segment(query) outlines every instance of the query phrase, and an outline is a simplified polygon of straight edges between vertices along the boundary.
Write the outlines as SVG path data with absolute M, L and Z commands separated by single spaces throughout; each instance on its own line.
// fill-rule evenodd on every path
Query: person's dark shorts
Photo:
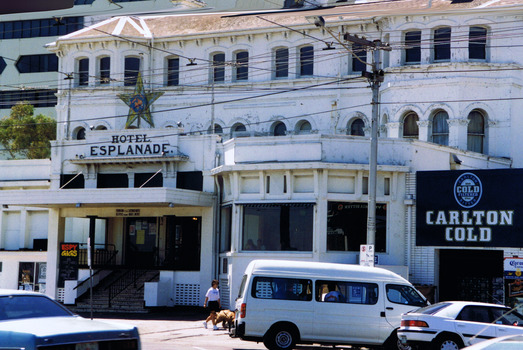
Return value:
M 208 306 L 209 311 L 213 311 L 218 312 L 220 311 L 220 309 L 218 301 L 209 301 L 207 306 Z

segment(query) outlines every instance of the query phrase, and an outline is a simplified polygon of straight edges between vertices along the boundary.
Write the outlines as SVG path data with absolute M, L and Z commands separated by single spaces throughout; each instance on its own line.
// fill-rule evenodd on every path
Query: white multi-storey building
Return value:
M 80 243 L 80 254 L 92 238 L 96 269 L 111 269 L 101 257 L 110 256 L 113 266 L 160 269 L 159 281 L 145 285 L 146 306 L 199 305 L 212 278 L 219 278 L 225 306 L 235 298 L 244 268 L 255 257 L 358 264 L 360 245 L 366 244 L 372 90 L 361 72 L 369 69 L 373 55 L 358 43 L 343 38 L 346 33 L 391 47 L 380 54 L 384 77 L 380 89 L 375 252 L 378 264 L 403 274 L 415 284 L 436 287 L 436 298 L 502 300 L 510 285 L 503 282 L 504 258 L 522 255 L 518 175 L 523 162 L 518 135 L 521 131 L 521 47 L 523 7 L 516 1 L 487 1 L 455 2 L 440 0 L 345 4 L 329 9 L 291 13 L 225 17 L 221 14 L 115 17 L 57 39 L 47 47 L 60 58 L 59 71 L 72 72 L 73 80 L 59 81 L 57 110 L 58 138 L 52 144 L 52 160 L 17 164 L 15 172 L 0 170 L 2 211 L 0 259 L 4 264 L 0 285 L 11 288 L 25 285 L 16 275 L 31 270 L 33 287 L 38 287 L 38 268 L 46 263 L 45 292 L 74 303 L 77 282 L 88 277 L 85 260 L 80 260 L 79 278 L 67 276 L 60 262 L 62 243 Z M 38 239 L 47 239 L 47 252 L 38 252 Z M 325 27 L 314 26 L 312 16 L 323 16 Z

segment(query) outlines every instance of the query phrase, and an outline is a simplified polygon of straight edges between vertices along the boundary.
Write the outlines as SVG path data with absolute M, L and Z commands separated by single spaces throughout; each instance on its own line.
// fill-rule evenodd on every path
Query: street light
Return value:
M 371 67 L 373 72 L 362 71 L 362 76 L 367 78 L 371 85 L 372 93 L 372 108 L 371 127 L 370 150 L 369 160 L 368 203 L 367 232 L 367 245 L 375 245 L 376 231 L 376 200 L 377 166 L 378 134 L 379 108 L 379 88 L 384 76 L 383 70 L 380 69 L 380 50 L 385 50 L 389 51 L 392 49 L 387 45 L 382 44 L 380 40 L 372 41 L 345 33 L 344 40 L 359 44 L 373 51 Z M 323 28 L 347 50 L 354 55 L 354 53 L 343 43 L 326 27 L 324 18 L 320 16 L 307 16 L 306 19 L 315 26 Z M 365 64 L 369 65 L 366 61 Z

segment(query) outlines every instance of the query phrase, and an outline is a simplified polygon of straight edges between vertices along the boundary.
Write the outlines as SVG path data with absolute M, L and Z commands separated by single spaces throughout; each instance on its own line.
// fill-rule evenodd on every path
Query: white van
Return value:
M 236 315 L 235 326 L 231 331 L 231 336 L 245 340 L 260 341 L 270 350 L 292 349 L 297 343 L 344 344 L 363 346 L 384 346 L 389 349 L 403 349 L 402 345 L 398 342 L 396 330 L 400 325 L 401 314 L 426 305 L 427 301 L 407 280 L 396 274 L 385 269 L 342 264 L 277 260 L 254 260 L 246 268 L 236 302 Z

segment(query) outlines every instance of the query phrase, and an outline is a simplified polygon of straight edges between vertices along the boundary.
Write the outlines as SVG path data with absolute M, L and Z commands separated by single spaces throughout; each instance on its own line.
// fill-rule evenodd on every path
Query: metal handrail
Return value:
M 111 303 L 113 299 L 121 293 L 131 285 L 133 285 L 136 287 L 136 281 L 148 271 L 144 270 L 130 269 L 132 270 L 127 270 L 124 274 L 107 286 L 104 290 L 109 289 L 108 298 L 108 306 L 111 307 Z
M 95 257 L 94 261 L 97 261 L 99 257 L 106 257 L 105 261 L 100 264 L 94 264 L 102 267 L 96 270 L 90 277 L 77 284 L 72 290 L 75 290 L 92 279 L 96 275 L 105 269 L 112 260 L 114 265 L 118 252 L 115 248 L 115 245 L 111 244 L 95 244 Z M 110 254 L 96 254 L 97 250 L 100 253 L 101 249 L 96 250 L 96 245 L 105 247 L 102 249 L 110 252 Z M 85 243 L 80 243 L 80 247 L 88 245 Z M 106 249 L 104 248 L 109 247 L 113 249 Z M 81 252 L 83 250 L 78 250 Z

